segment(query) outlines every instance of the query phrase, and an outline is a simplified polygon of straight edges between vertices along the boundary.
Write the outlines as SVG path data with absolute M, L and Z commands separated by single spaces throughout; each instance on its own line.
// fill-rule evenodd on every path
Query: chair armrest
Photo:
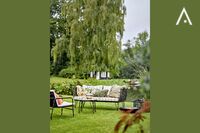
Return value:
M 73 99 L 73 96 L 66 96 L 57 98 L 55 99 Z
M 73 96 L 66 96 L 57 98 L 55 99 L 71 99 L 72 103 L 74 102 Z

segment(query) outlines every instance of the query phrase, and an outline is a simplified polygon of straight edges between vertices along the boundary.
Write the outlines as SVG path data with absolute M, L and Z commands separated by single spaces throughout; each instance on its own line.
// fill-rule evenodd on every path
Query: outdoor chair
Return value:
M 74 118 L 74 105 L 73 98 L 71 97 L 61 97 L 56 94 L 54 90 L 50 90 L 50 105 L 51 113 L 50 117 L 51 121 L 52 119 L 54 108 L 61 108 L 61 117 L 63 113 L 63 109 L 68 109 L 72 110 L 73 116 Z M 65 99 L 71 99 L 72 101 L 70 102 L 62 101 Z M 62 102 L 59 101 L 61 100 Z

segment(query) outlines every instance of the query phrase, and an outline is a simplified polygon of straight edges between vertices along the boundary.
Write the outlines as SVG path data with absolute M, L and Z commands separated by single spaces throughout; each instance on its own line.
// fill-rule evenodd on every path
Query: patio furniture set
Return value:
M 92 111 L 94 114 L 96 111 L 96 103 L 99 102 L 106 102 L 115 103 L 118 111 L 119 107 L 119 103 L 122 103 L 122 107 L 119 109 L 122 110 L 125 106 L 125 102 L 127 95 L 127 87 L 125 86 L 120 86 L 116 85 L 110 86 L 104 86 L 100 85 L 96 86 L 90 86 L 85 85 L 81 86 L 76 86 L 75 90 L 74 88 L 73 96 L 69 97 L 60 97 L 60 96 L 56 94 L 54 90 L 50 90 L 50 105 L 51 113 L 50 118 L 52 119 L 54 108 L 61 108 L 61 116 L 63 113 L 63 109 L 68 109 L 72 110 L 73 117 L 74 115 L 74 111 L 77 105 L 78 105 L 78 113 L 82 112 L 83 109 L 86 102 L 90 103 Z M 71 99 L 71 102 L 64 102 L 63 99 Z M 136 102 L 138 101 L 134 101 L 132 102 Z

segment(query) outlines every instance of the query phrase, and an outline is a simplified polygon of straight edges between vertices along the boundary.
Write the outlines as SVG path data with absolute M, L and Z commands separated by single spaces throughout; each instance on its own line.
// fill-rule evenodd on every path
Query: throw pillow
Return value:
M 108 90 L 97 90 L 94 94 L 93 96 L 96 97 L 106 97 L 108 92 Z
M 60 99 L 61 97 L 57 94 L 55 92 L 55 98 L 60 98 L 58 99 L 56 99 L 58 105 L 61 105 L 63 103 L 63 99 Z
M 103 86 L 103 90 L 108 90 L 107 96 L 109 96 L 109 93 L 112 87 L 113 86 Z
M 86 94 L 85 89 L 84 90 L 81 86 L 77 86 L 77 95 L 80 96 L 84 96 Z
M 93 86 L 91 92 L 93 94 L 94 94 L 98 91 L 101 91 L 102 89 L 102 85 L 97 85 L 99 86 Z
M 115 98 L 119 98 L 120 96 L 120 92 L 121 86 L 118 86 L 114 85 L 111 89 L 108 96 L 111 97 Z

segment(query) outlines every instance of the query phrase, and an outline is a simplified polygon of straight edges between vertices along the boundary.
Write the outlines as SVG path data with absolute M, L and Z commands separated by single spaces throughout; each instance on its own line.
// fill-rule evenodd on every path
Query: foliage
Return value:
M 117 124 L 116 124 L 114 129 L 115 133 L 118 133 L 121 127 L 124 125 L 124 127 L 122 131 L 124 133 L 125 133 L 130 126 L 134 125 L 138 125 L 139 127 L 139 133 L 144 133 L 144 129 L 142 124 L 140 123 L 143 121 L 145 121 L 143 120 L 147 118 L 142 114 L 145 112 L 149 112 L 150 110 L 150 101 L 144 101 L 142 108 L 137 111 L 134 114 L 130 112 L 132 112 L 132 109 L 129 110 L 123 114 Z
M 60 78 L 61 77 L 68 78 L 72 78 L 75 74 L 75 70 L 72 68 L 65 68 L 67 69 L 62 69 L 59 73 Z
M 145 99 L 150 99 L 150 72 L 146 71 L 141 75 L 140 76 L 140 81 L 141 85 L 139 90 L 142 95 L 143 95 Z
M 62 51 L 62 53 L 61 53 L 56 56 L 54 56 L 54 50 L 52 49 L 59 49 L 64 45 L 65 45 L 67 40 L 65 36 L 65 22 L 66 22 L 65 18 L 61 15 L 61 11 L 62 5 L 64 1 L 62 0 L 51 0 L 50 3 L 50 57 L 51 73 L 49 74 L 56 74 L 65 67 L 69 65 L 69 59 L 67 56 L 68 53 L 66 51 Z M 53 62 L 53 59 L 54 61 L 56 57 L 57 62 Z M 59 44 L 62 46 L 57 46 L 57 44 Z
M 57 60 L 57 62 L 51 64 L 51 76 L 53 74 L 58 75 L 60 71 L 66 67 L 67 66 L 69 66 L 69 60 L 66 56 L 67 53 L 63 52 L 61 56 L 60 54 L 57 58 L 56 56 Z M 56 48 L 55 46 L 52 50 L 53 52 L 54 48 Z
M 63 18 L 65 20 L 64 25 L 64 35 L 60 35 L 59 41 L 56 42 L 54 48 L 52 49 L 53 53 L 53 58 L 55 64 L 58 60 L 58 57 L 62 58 L 62 53 L 65 52 L 67 57 L 70 61 L 70 65 L 74 67 L 77 72 L 94 71 L 102 71 L 100 70 L 109 71 L 117 71 L 119 68 L 120 60 L 121 44 L 121 40 L 123 35 L 124 25 L 124 16 L 126 11 L 124 4 L 124 0 L 114 0 L 116 1 L 104 0 L 99 1 L 93 0 L 84 0 L 74 1 L 68 0 L 70 1 L 63 1 L 61 8 L 61 15 L 59 15 L 59 18 Z
M 50 83 L 50 88 L 51 90 L 55 90 L 56 92 L 56 93 L 60 94 L 73 95 L 73 89 L 75 88 L 76 84 L 75 82 L 63 82 L 61 83 Z
M 86 72 L 77 73 L 74 67 L 69 67 L 65 69 L 63 69 L 60 71 L 58 76 L 66 78 L 83 79 L 87 79 L 89 76 L 90 75 Z
M 120 73 L 120 77 L 123 78 L 132 78 L 132 79 L 136 78 L 140 78 L 140 75 L 146 71 L 149 71 L 150 69 L 150 55 L 149 40 L 149 36 L 147 32 L 141 32 L 143 33 L 139 33 L 137 37 L 135 37 L 133 41 L 127 40 L 129 41 L 125 44 L 123 45 L 127 48 L 123 51 L 122 55 L 124 63 L 124 64 L 121 68 Z

